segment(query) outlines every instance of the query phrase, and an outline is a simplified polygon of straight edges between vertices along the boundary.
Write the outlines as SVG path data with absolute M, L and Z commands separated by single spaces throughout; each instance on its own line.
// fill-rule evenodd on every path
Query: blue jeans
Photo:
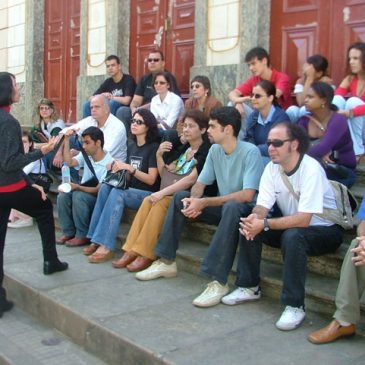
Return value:
M 116 117 L 122 121 L 125 126 L 127 134 L 128 136 L 130 129 L 130 121 L 132 118 L 131 110 L 130 107 L 126 106 L 120 106 L 116 113 Z
M 225 284 L 233 264 L 237 248 L 239 236 L 239 225 L 240 217 L 250 215 L 252 208 L 247 204 L 234 201 L 229 201 L 220 207 L 208 207 L 204 209 L 199 219 L 210 224 L 213 224 L 218 226 L 210 244 L 201 266 L 201 270 L 202 274 L 213 278 Z M 175 193 L 168 210 L 163 229 L 155 249 L 155 255 L 170 260 L 175 260 L 178 247 L 178 242 L 186 220 L 184 215 L 181 212 L 182 207 L 181 199 L 191 195 L 189 192 L 184 191 Z
M 304 306 L 305 286 L 307 259 L 308 256 L 317 256 L 333 252 L 341 245 L 343 236 L 343 230 L 340 226 L 335 225 L 331 226 L 312 226 L 304 228 L 292 228 L 282 231 L 282 230 L 263 232 L 256 236 L 253 241 L 247 241 L 244 236 L 240 236 L 240 244 L 238 260 L 236 285 L 240 287 L 254 287 L 260 284 L 260 268 L 262 245 L 264 243 L 272 247 L 281 248 L 283 259 L 283 287 L 281 297 L 282 304 L 297 307 Z
M 59 193 L 57 199 L 57 206 L 60 225 L 64 235 L 71 236 L 75 236 L 78 238 L 85 238 L 88 232 L 89 224 L 96 200 L 96 196 L 85 192 L 77 191 L 73 191 L 69 193 Z
M 114 100 L 109 100 L 109 102 L 110 110 L 111 114 L 116 115 L 117 110 L 122 106 L 122 104 Z M 90 103 L 90 101 L 86 101 L 83 105 L 83 118 L 85 118 L 89 116 L 91 116 Z
M 87 235 L 93 243 L 105 245 L 109 250 L 114 250 L 116 246 L 116 240 L 119 229 L 120 222 L 122 218 L 125 208 L 136 210 L 140 207 L 145 197 L 151 194 L 151 192 L 143 190 L 131 188 L 124 190 L 116 189 L 111 186 L 103 183 L 100 188 Z

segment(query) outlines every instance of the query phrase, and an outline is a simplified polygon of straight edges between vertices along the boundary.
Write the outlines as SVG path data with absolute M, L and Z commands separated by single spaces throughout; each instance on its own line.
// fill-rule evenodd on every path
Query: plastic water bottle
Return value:
M 62 167 L 62 181 L 63 185 L 65 183 L 70 184 L 71 180 L 70 175 L 70 171 L 69 167 L 67 163 L 64 163 Z

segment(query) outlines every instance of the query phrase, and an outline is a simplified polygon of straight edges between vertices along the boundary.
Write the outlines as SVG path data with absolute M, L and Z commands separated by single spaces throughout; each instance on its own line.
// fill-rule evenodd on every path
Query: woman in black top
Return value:
M 0 72 L 0 190 L 0 318 L 4 311 L 11 309 L 12 303 L 6 300 L 6 294 L 2 285 L 4 273 L 3 268 L 3 255 L 8 219 L 12 207 L 36 219 L 41 236 L 42 242 L 44 261 L 43 271 L 45 275 L 51 274 L 57 271 L 67 270 L 68 264 L 59 261 L 55 245 L 55 233 L 52 204 L 40 186 L 33 184 L 27 178 L 22 169 L 29 163 L 37 160 L 52 150 L 57 142 L 57 138 L 53 138 L 39 150 L 24 155 L 20 124 L 10 113 L 10 105 L 19 101 L 20 93 L 14 76 L 6 72 Z

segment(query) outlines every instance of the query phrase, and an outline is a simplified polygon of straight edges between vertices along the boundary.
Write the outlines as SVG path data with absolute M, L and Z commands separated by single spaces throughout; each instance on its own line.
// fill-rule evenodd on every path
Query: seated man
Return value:
M 81 184 L 71 183 L 71 192 L 67 193 L 59 193 L 57 200 L 57 206 L 60 225 L 63 235 L 57 241 L 57 243 L 69 246 L 78 246 L 87 244 L 90 241 L 86 238 L 93 209 L 96 202 L 96 195 L 107 172 L 106 166 L 113 161 L 111 155 L 103 150 L 104 142 L 104 136 L 102 131 L 96 127 L 89 127 L 82 133 L 83 147 L 88 156 L 90 156 L 90 161 L 94 169 L 97 178 L 100 183 L 96 186 L 86 186 L 88 181 L 95 177 L 86 163 L 82 153 L 72 158 L 70 151 L 70 137 L 74 134 L 74 130 L 69 130 L 65 133 L 64 146 L 64 156 L 65 160 L 70 167 L 84 168 Z
M 245 60 L 253 76 L 238 86 L 229 93 L 229 99 L 238 110 L 244 119 L 252 112 L 252 108 L 246 103 L 250 102 L 252 90 L 260 80 L 265 80 L 271 81 L 276 87 L 276 95 L 282 108 L 285 109 L 291 105 L 291 86 L 289 80 L 289 76 L 270 67 L 270 57 L 266 50 L 260 47 L 255 47 L 246 53 Z
M 281 249 L 283 257 L 283 285 L 281 297 L 281 301 L 286 308 L 275 326 L 281 330 L 293 330 L 301 324 L 305 317 L 304 303 L 307 256 L 324 254 L 335 251 L 342 244 L 343 228 L 318 215 L 323 213 L 324 208 L 337 209 L 334 193 L 323 169 L 317 161 L 305 154 L 310 144 L 305 131 L 299 126 L 286 121 L 275 125 L 269 133 L 267 142 L 270 156 L 272 161 L 267 165 L 261 178 L 257 203 L 249 217 L 241 219 L 240 229 L 241 235 L 237 271 L 236 290 L 222 299 L 223 304 L 233 305 L 259 299 L 261 295 L 260 284 L 260 268 L 262 243 Z M 283 216 L 279 218 L 268 218 L 268 213 L 276 202 Z
M 203 293 L 193 301 L 194 306 L 207 307 L 218 304 L 223 296 L 229 291 L 227 283 L 227 279 L 233 264 L 238 242 L 239 234 L 238 230 L 240 217 L 250 214 L 252 207 L 252 202 L 258 189 L 260 179 L 263 169 L 262 160 L 258 148 L 252 144 L 237 140 L 241 125 L 241 118 L 239 113 L 234 107 L 222 107 L 212 111 L 210 115 L 208 134 L 211 143 L 214 143 L 210 149 L 204 167 L 190 193 L 186 191 L 175 193 L 168 210 L 163 229 L 154 252 L 160 259 L 156 261 L 147 269 L 136 274 L 136 278 L 140 280 L 149 280 L 161 277 L 170 277 L 178 275 L 175 261 L 179 238 L 186 219 L 198 217 L 202 220 L 218 226 L 207 253 L 201 265 L 201 273 L 214 279 Z M 203 197 L 204 188 L 215 181 L 217 182 L 219 197 Z
M 62 134 L 71 129 L 80 134 L 88 127 L 93 126 L 100 128 L 103 131 L 105 144 L 104 145 L 104 150 L 110 153 L 113 158 L 117 160 L 125 161 L 127 154 L 127 137 L 124 125 L 115 116 L 110 113 L 109 102 L 107 98 L 103 95 L 94 95 L 91 100 L 91 116 L 85 118 L 71 126 L 64 129 L 60 132 Z M 61 146 L 55 157 L 53 162 L 55 166 L 61 168 L 63 163 L 62 150 Z M 77 144 L 70 143 L 73 148 L 78 148 Z
M 165 64 L 164 57 L 162 51 L 157 50 L 149 53 L 147 60 L 147 65 L 149 73 L 141 77 L 138 83 L 136 88 L 135 93 L 129 107 L 120 107 L 117 112 L 116 115 L 124 124 L 128 132 L 130 128 L 130 121 L 136 109 L 140 107 L 145 108 L 149 108 L 151 100 L 156 94 L 153 83 L 154 75 L 158 72 L 165 71 L 164 68 Z M 170 74 L 171 80 L 170 91 L 180 96 L 180 95 L 174 75 Z
M 110 77 L 105 80 L 95 92 L 93 95 L 102 94 L 108 98 L 110 105 L 110 110 L 113 115 L 115 115 L 119 107 L 124 106 L 129 106 L 130 103 L 133 97 L 136 86 L 134 78 L 127 74 L 123 74 L 119 57 L 114 55 L 109 55 L 105 61 L 107 72 Z M 90 108 L 90 97 L 88 101 L 84 103 L 83 110 L 83 119 L 91 115 Z
M 365 199 L 364 197 L 357 216 L 362 220 L 357 228 L 357 233 L 358 237 L 352 241 L 342 264 L 340 279 L 335 299 L 336 307 L 336 311 L 334 315 L 334 320 L 327 326 L 317 331 L 312 333 L 308 336 L 308 340 L 315 344 L 322 344 L 332 342 L 339 338 L 354 335 L 356 330 L 356 324 L 360 319 L 360 300 L 365 288 Z

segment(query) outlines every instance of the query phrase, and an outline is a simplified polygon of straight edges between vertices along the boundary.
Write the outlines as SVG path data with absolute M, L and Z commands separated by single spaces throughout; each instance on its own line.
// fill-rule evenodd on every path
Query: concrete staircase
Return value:
M 280 312 L 278 301 L 282 286 L 282 263 L 280 250 L 264 246 L 261 276 L 264 299 L 258 303 L 230 308 L 221 305 L 205 311 L 191 307 L 191 300 L 201 291 L 206 281 L 199 276 L 199 267 L 216 227 L 198 222 L 188 222 L 179 247 L 177 261 L 179 272 L 178 278 L 141 284 L 130 278 L 131 274 L 112 269 L 109 264 L 89 265 L 79 249 L 59 247 L 60 254 L 70 262 L 70 270 L 62 275 L 50 277 L 47 282 L 38 285 L 29 277 L 30 273 L 39 271 L 39 267 L 33 267 L 34 261 L 29 261 L 29 272 L 23 273 L 12 261 L 7 271 L 6 283 L 10 294 L 18 306 L 40 320 L 56 328 L 71 339 L 109 364 L 195 364 L 242 363 L 245 357 L 235 358 L 229 353 L 223 354 L 215 347 L 227 342 L 234 331 L 244 331 L 247 336 L 251 335 L 250 323 L 261 326 L 264 333 L 270 333 L 271 339 L 278 347 L 283 346 L 283 334 L 275 330 L 272 325 Z M 312 319 L 291 335 L 306 353 L 306 359 L 296 361 L 297 365 L 310 362 L 312 347 L 304 342 L 305 335 L 328 320 L 334 310 L 334 298 L 342 262 L 350 241 L 356 235 L 354 230 L 346 232 L 344 244 L 333 254 L 313 258 L 309 258 L 306 288 L 306 307 Z M 123 244 L 135 212 L 127 211 L 119 229 L 118 244 Z M 365 166 L 360 165 L 358 173 L 359 179 L 352 190 L 360 201 L 365 192 Z M 250 355 L 245 364 L 273 363 L 282 364 L 291 363 L 268 356 L 258 361 Z M 134 332 L 133 318 L 146 333 Z M 235 276 L 235 265 L 228 280 L 232 286 Z M 142 301 L 146 312 L 137 312 L 140 306 L 137 297 Z M 211 354 L 206 362 L 202 358 L 204 350 Z M 106 298 L 118 301 L 113 304 L 101 300 Z M 135 310 L 125 309 L 123 305 L 136 306 Z M 123 308 L 119 311 L 114 308 L 116 304 Z M 226 328 L 225 321 L 229 321 L 231 328 Z M 50 195 L 55 202 L 55 190 Z M 57 213 L 55 208 L 56 227 L 58 226 Z M 324 322 L 318 314 L 325 314 Z M 237 325 L 245 320 L 243 328 Z M 365 312 L 365 301 L 361 310 Z M 195 352 L 188 351 L 190 345 Z M 156 292 L 162 297 L 156 299 Z M 363 339 L 356 339 L 363 345 Z M 363 327 L 363 322 L 360 326 L 360 334 Z M 197 345 L 190 344 L 190 339 Z M 117 294 L 122 293 L 121 299 Z M 244 320 L 241 313 L 246 315 Z M 338 363 L 345 364 L 346 360 Z

